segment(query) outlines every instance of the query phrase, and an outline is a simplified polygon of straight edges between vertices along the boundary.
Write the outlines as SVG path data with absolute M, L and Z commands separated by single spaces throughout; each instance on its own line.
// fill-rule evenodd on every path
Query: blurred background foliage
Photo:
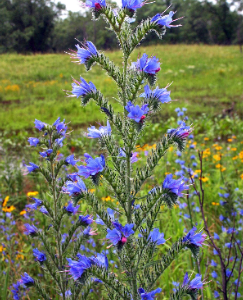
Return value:
M 25 53 L 32 53 L 61 52 L 75 46 L 75 42 L 74 38 L 81 40 L 88 39 L 94 42 L 98 49 L 114 49 L 119 48 L 113 33 L 105 29 L 105 23 L 103 19 L 100 19 L 95 22 L 91 19 L 91 13 L 83 10 L 83 12 L 73 12 L 69 11 L 66 18 L 61 18 L 62 14 L 65 10 L 65 5 L 60 2 L 56 3 L 49 0 L 0 0 L 0 16 L 1 20 L 0 35 L 0 53 L 10 52 Z M 224 45 L 239 44 L 242 48 L 243 38 L 243 17 L 242 13 L 243 5 L 243 0 L 218 0 L 214 1 L 202 0 L 161 0 L 142 7 L 137 13 L 136 21 L 133 24 L 134 26 L 142 20 L 159 12 L 163 12 L 172 2 L 172 9 L 177 12 L 177 17 L 186 16 L 183 20 L 183 27 L 179 30 L 171 29 L 170 34 L 165 36 L 163 43 L 188 43 L 220 44 Z M 158 42 L 153 33 L 142 44 L 146 45 Z M 112 2 L 112 6 L 116 8 L 118 3 Z

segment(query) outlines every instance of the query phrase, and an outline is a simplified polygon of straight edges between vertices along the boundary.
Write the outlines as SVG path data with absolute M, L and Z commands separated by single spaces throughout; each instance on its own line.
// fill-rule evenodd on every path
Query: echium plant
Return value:
M 171 11 L 168 15 L 158 14 L 144 21 L 132 31 L 130 19 L 145 2 L 139 0 L 133 1 L 123 0 L 121 9 L 114 11 L 106 5 L 105 0 L 87 0 L 86 7 L 92 8 L 95 18 L 102 16 L 115 32 L 123 53 L 123 70 L 116 66 L 89 41 L 77 46 L 77 50 L 70 55 L 80 64 L 84 64 L 88 71 L 95 63 L 101 66 L 116 83 L 118 87 L 118 101 L 122 107 L 121 113 L 116 113 L 112 106 L 92 82 L 87 82 L 82 77 L 80 81 L 75 80 L 69 95 L 82 99 L 82 105 L 86 105 L 92 98 L 107 117 L 107 126 L 89 128 L 87 136 L 98 140 L 103 154 L 97 157 L 84 153 L 85 160 L 80 165 L 73 155 L 60 159 L 58 154 L 67 134 L 67 125 L 58 118 L 52 126 L 38 120 L 34 123 L 43 135 L 39 138 L 29 138 L 30 145 L 43 147 L 40 155 L 45 159 L 45 167 L 31 163 L 27 167 L 30 173 L 39 173 L 43 175 L 49 187 L 49 199 L 34 199 L 33 209 L 40 209 L 49 222 L 48 228 L 40 229 L 30 224 L 25 224 L 26 234 L 38 238 L 43 242 L 43 249 L 34 249 L 33 253 L 45 272 L 52 278 L 52 285 L 63 299 L 88 299 L 92 286 L 100 284 L 101 299 L 124 299 L 128 300 L 153 299 L 162 291 L 158 284 L 158 280 L 180 252 L 189 249 L 196 259 L 206 236 L 198 231 L 195 227 L 173 244 L 167 252 L 161 256 L 156 255 L 166 241 L 155 224 L 159 216 L 161 205 L 173 206 L 189 187 L 182 178 L 174 179 L 173 174 L 168 174 L 162 183 L 148 192 L 146 197 L 141 197 L 141 190 L 144 183 L 151 175 L 170 146 L 174 145 L 183 152 L 187 136 L 191 133 L 191 127 L 182 125 L 166 134 L 157 144 L 156 149 L 148 156 L 145 167 L 136 167 L 137 156 L 134 150 L 138 140 L 154 112 L 158 110 L 171 100 L 169 91 L 165 88 L 154 87 L 157 74 L 160 70 L 160 62 L 155 56 L 149 57 L 146 53 L 129 66 L 129 58 L 133 50 L 150 31 L 155 31 L 160 38 L 165 34 L 165 28 L 179 25 L 171 25 L 174 12 Z M 183 281 L 171 295 L 171 299 L 180 299 L 184 296 L 190 295 L 192 299 L 197 299 L 198 292 L 203 286 L 201 275 L 197 274 L 193 279 L 186 274 Z M 13 289 L 16 300 L 18 297 L 18 290 L 34 285 L 43 299 L 50 299 L 47 287 L 26 273 Z M 101 186 L 101 183 L 111 190 L 112 196 L 118 202 L 115 210 L 105 207 L 98 198 L 91 185 Z M 99 241 L 105 241 L 106 247 L 103 251 L 92 255 L 82 254 L 82 246 L 91 236 L 99 234 Z M 116 272 L 110 270 L 108 258 L 110 253 L 105 249 L 111 249 L 117 266 Z M 77 170 L 66 177 L 62 172 L 63 166 L 75 166 Z M 80 202 L 85 202 L 89 209 L 87 214 L 78 215 Z M 75 215 L 67 234 L 64 226 L 70 222 L 69 215 Z M 68 194 L 71 199 L 67 204 L 66 198 Z M 139 92 L 144 84 L 144 93 Z

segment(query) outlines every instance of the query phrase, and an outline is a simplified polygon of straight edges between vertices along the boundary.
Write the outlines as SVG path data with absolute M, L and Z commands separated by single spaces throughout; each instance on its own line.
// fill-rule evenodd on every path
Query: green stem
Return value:
M 131 182 L 130 184 L 131 169 L 130 160 L 131 158 L 129 152 L 131 151 L 128 151 L 126 159 L 127 160 L 126 171 L 126 178 L 127 200 L 127 220 L 129 224 L 131 221 L 131 208 L 132 200 L 130 196 L 131 196 Z
M 54 203 L 54 216 L 55 224 L 58 219 L 58 213 L 60 213 L 60 209 L 58 209 L 58 200 L 59 200 L 56 194 L 56 180 L 58 173 L 57 171 L 55 175 L 55 167 L 52 159 L 51 163 L 51 167 L 52 185 L 52 191 Z M 59 271 L 62 271 L 63 261 L 62 255 L 61 238 L 60 227 L 58 226 L 55 230 L 57 250 L 58 254 L 58 265 Z M 61 291 L 63 296 L 63 300 L 65 300 L 65 283 L 64 276 L 63 272 L 61 272 L 61 276 L 62 280 L 61 285 Z M 50 134 L 50 141 L 51 149 L 53 144 L 52 141 L 52 134 Z

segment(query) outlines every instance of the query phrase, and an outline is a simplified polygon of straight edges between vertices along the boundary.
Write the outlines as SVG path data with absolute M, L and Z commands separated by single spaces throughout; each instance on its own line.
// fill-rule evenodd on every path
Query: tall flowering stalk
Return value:
M 132 30 L 128 19 L 146 3 L 140 0 L 132 1 L 122 0 L 122 8 L 115 12 L 102 0 L 86 0 L 86 7 L 92 8 L 95 18 L 102 17 L 108 22 L 115 33 L 123 53 L 123 70 L 116 66 L 89 41 L 77 45 L 77 50 L 70 54 L 79 64 L 85 64 L 87 71 L 96 63 L 116 82 L 119 91 L 117 98 L 123 109 L 121 113 L 116 113 L 112 106 L 92 82 L 87 83 L 83 78 L 74 81 L 69 96 L 80 98 L 83 106 L 93 99 L 107 118 L 107 126 L 88 128 L 87 137 L 99 140 L 103 154 L 95 157 L 85 152 L 84 158 L 78 161 L 72 156 L 60 159 L 58 154 L 67 134 L 67 124 L 59 119 L 52 125 L 36 120 L 34 125 L 42 133 L 42 137 L 29 139 L 30 145 L 43 148 L 40 154 L 47 167 L 30 162 L 27 168 L 29 173 L 42 173 L 49 187 L 50 199 L 35 199 L 32 208 L 40 210 L 50 222 L 48 228 L 40 229 L 31 224 L 25 224 L 25 233 L 33 238 L 40 238 L 43 244 L 43 249 L 34 249 L 34 256 L 52 279 L 59 294 L 65 299 L 87 299 L 91 287 L 97 284 L 103 284 L 102 298 L 132 300 L 153 299 L 163 290 L 157 284 L 160 277 L 183 249 L 189 249 L 196 259 L 205 239 L 205 235 L 193 228 L 187 235 L 174 242 L 171 247 L 161 256 L 156 255 L 166 242 L 164 234 L 155 226 L 160 212 L 161 205 L 174 206 L 179 198 L 184 196 L 189 188 L 182 177 L 176 178 L 171 174 L 166 176 L 160 186 L 156 186 L 141 199 L 141 190 L 145 181 L 149 178 L 170 146 L 174 145 L 182 152 L 187 138 L 192 128 L 183 125 L 169 131 L 157 144 L 156 148 L 147 159 L 146 165 L 141 168 L 136 165 L 137 160 L 136 145 L 152 114 L 171 101 L 169 87 L 153 89 L 160 67 L 159 59 L 154 56 L 150 57 L 144 53 L 137 61 L 130 64 L 129 59 L 132 52 L 150 31 L 155 31 L 160 38 L 165 34 L 165 27 L 171 27 L 173 11 L 167 15 L 159 14 L 142 22 L 138 27 Z M 190 280 L 186 272 L 184 280 L 171 295 L 171 299 L 180 299 L 184 296 L 189 295 L 196 300 L 198 292 L 203 286 L 200 274 Z M 116 210 L 104 207 L 90 187 L 94 185 L 99 186 L 101 182 L 107 185 L 117 202 Z M 106 247 L 100 253 L 84 254 L 84 243 L 94 235 L 100 236 L 98 242 L 105 241 Z M 50 299 L 45 286 L 25 273 L 17 286 L 28 287 L 34 285 L 44 299 Z M 116 273 L 110 270 L 109 251 L 112 251 L 117 267 Z M 62 175 L 62 171 L 65 166 L 75 169 L 68 176 Z M 82 212 L 80 200 L 84 201 L 89 208 L 88 213 Z M 71 215 L 73 221 L 67 234 L 63 228 L 70 220 Z M 145 93 L 140 94 L 143 84 Z

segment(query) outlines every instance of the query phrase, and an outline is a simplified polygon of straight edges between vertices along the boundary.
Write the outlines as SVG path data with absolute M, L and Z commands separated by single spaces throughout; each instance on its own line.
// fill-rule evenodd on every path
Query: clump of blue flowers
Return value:
M 155 187 L 141 198 L 141 192 L 144 182 L 150 177 L 169 147 L 174 145 L 183 151 L 186 140 L 192 129 L 183 124 L 165 134 L 157 144 L 156 148 L 148 157 L 145 167 L 136 166 L 138 159 L 135 151 L 138 140 L 153 114 L 171 101 L 171 92 L 166 88 L 154 87 L 160 68 L 160 60 L 154 56 L 149 57 L 145 52 L 136 62 L 130 63 L 130 55 L 149 31 L 155 31 L 160 38 L 165 34 L 165 27 L 172 27 L 174 11 L 167 15 L 159 14 L 142 23 L 133 30 L 128 19 L 146 3 L 141 0 L 123 0 L 121 8 L 114 12 L 104 0 L 86 0 L 84 6 L 91 9 L 95 18 L 103 17 L 115 32 L 123 52 L 123 71 L 99 51 L 91 41 L 86 41 L 77 45 L 71 56 L 79 64 L 84 64 L 88 71 L 96 63 L 116 82 L 119 90 L 117 100 L 122 107 L 117 113 L 107 98 L 90 82 L 81 77 L 80 81 L 74 80 L 67 96 L 80 98 L 83 106 L 94 100 L 106 118 L 106 125 L 92 126 L 87 129 L 86 137 L 95 139 L 101 147 L 99 154 L 95 156 L 85 153 L 83 158 L 75 158 L 74 154 L 60 158 L 59 154 L 69 133 L 67 124 L 59 118 L 51 125 L 39 120 L 35 120 L 35 126 L 40 132 L 42 136 L 29 138 L 30 145 L 36 148 L 40 148 L 39 153 L 42 162 L 37 164 L 31 162 L 26 166 L 28 174 L 38 174 L 44 176 L 50 192 L 46 194 L 47 199 L 33 199 L 34 203 L 29 205 L 29 209 L 40 210 L 47 222 L 47 228 L 38 228 L 31 224 L 25 224 L 25 233 L 31 238 L 39 238 L 42 247 L 33 249 L 34 258 L 52 280 L 59 295 L 66 299 L 86 299 L 94 285 L 102 285 L 102 298 L 133 300 L 151 300 L 164 291 L 160 287 L 156 287 L 158 280 L 182 250 L 191 250 L 195 260 L 206 236 L 194 229 L 186 235 L 165 248 L 166 235 L 156 227 L 161 205 L 166 205 L 171 208 L 188 191 L 189 187 L 182 176 L 174 178 L 174 174 L 166 175 L 160 187 Z M 178 300 L 189 294 L 194 300 L 202 286 L 201 275 L 192 280 L 184 279 L 183 284 L 177 286 L 171 299 Z M 43 299 L 51 299 L 43 284 L 26 273 L 18 284 L 35 287 Z M 116 201 L 116 207 L 106 207 L 97 196 L 95 189 L 102 185 L 108 187 L 112 196 Z M 117 264 L 116 275 L 110 268 L 110 253 Z M 99 244 L 100 253 L 87 249 L 87 243 L 94 245 Z M 143 86 L 145 93 L 138 94 Z M 17 284 L 13 293 L 18 293 Z M 163 249 L 164 255 L 157 255 Z

